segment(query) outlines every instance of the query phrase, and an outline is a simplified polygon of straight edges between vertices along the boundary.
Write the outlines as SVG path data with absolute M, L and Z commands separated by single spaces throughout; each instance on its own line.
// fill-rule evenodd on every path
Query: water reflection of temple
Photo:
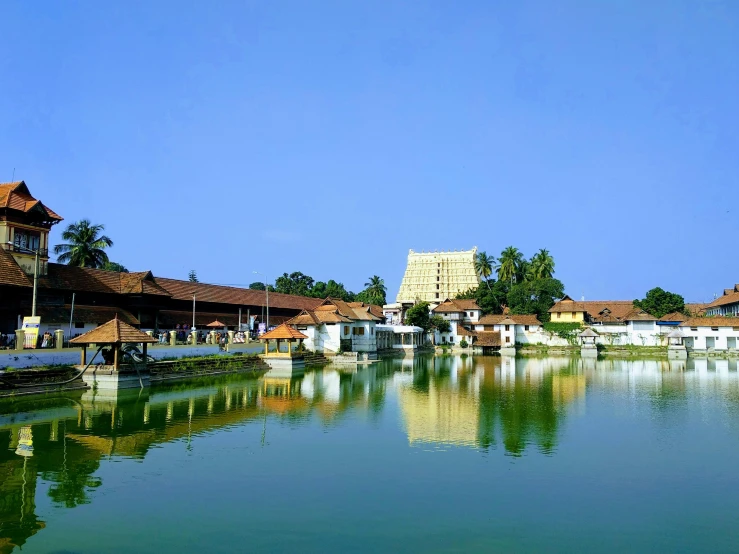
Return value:
M 399 400 L 410 445 L 426 443 L 471 446 L 487 449 L 502 443 L 507 453 L 521 455 L 529 443 L 535 443 L 544 452 L 551 452 L 556 444 L 557 434 L 567 407 L 585 395 L 585 376 L 576 368 L 568 366 L 570 362 L 558 363 L 556 371 L 534 359 L 518 359 L 511 357 L 438 357 L 424 360 L 414 371 L 411 379 L 402 375 L 396 378 Z

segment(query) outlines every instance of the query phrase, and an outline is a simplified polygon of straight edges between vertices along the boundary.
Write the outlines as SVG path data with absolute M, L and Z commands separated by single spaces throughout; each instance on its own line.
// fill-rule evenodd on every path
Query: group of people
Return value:
M 8 335 L 0 332 L 0 349 L 10 349 L 14 348 L 15 339 L 14 336 Z
M 202 330 L 197 332 L 197 344 L 215 344 L 224 345 L 229 343 L 229 336 L 227 331 L 221 330 L 214 333 Z M 174 330 L 176 334 L 176 342 L 179 344 L 185 344 L 192 345 L 193 337 L 190 326 L 186 325 L 177 325 Z M 170 340 L 170 332 L 165 330 L 161 330 L 154 334 L 158 340 L 158 343 L 164 345 L 169 344 Z M 243 331 L 238 331 L 234 333 L 233 344 L 242 344 L 247 342 L 247 333 Z

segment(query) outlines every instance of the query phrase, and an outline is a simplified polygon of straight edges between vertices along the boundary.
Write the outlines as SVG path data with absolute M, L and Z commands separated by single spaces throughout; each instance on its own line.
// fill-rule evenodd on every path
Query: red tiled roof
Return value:
M 501 337 L 500 332 L 482 331 L 477 331 L 477 339 L 474 346 L 489 347 L 497 347 L 501 346 Z
M 17 263 L 11 254 L 0 247 L 0 284 L 24 287 L 32 287 L 32 279 L 29 278 Z
M 447 299 L 432 310 L 435 313 L 458 313 L 473 310 L 480 310 L 480 309 L 475 300 L 463 299 Z
M 260 335 L 260 340 L 275 339 L 307 339 L 308 337 L 287 324 L 288 323 L 284 323 L 273 330 Z
M 680 322 L 688 320 L 688 316 L 679 312 L 672 312 L 674 313 L 667 314 L 661 317 L 658 321 L 667 322 Z
M 266 292 L 242 288 L 185 281 L 160 277 L 154 277 L 155 282 L 175 299 L 180 300 L 191 300 L 194 293 L 197 301 L 239 305 L 266 306 Z M 302 309 L 313 309 L 322 303 L 320 299 L 269 292 L 269 308 Z
M 692 317 L 688 319 L 680 324 L 681 327 L 734 327 L 739 328 L 739 317 L 730 317 L 716 316 L 714 317 Z
M 170 295 L 154 281 L 150 272 L 127 273 L 71 266 L 62 264 L 50 263 L 48 267 L 48 275 L 39 279 L 39 285 L 44 288 L 114 294 L 147 294 L 165 296 Z
M 724 295 L 716 299 L 705 306 L 709 308 L 732 304 L 739 303 L 739 291 L 732 289 L 728 289 L 724 291 Z
M 512 324 L 527 325 L 541 325 L 541 324 L 536 315 L 530 314 L 523 314 L 519 315 L 511 314 L 492 314 L 481 317 L 479 321 L 474 323 L 476 325 L 494 325 L 503 323 L 507 318 Z
M 357 308 L 364 308 L 370 312 L 371 314 L 380 319 L 384 319 L 385 318 L 382 306 L 372 304 L 368 304 L 361 302 L 348 302 L 347 305 L 354 309 Z
M 38 200 L 33 197 L 24 181 L 16 181 L 18 182 L 0 183 L 0 208 L 4 208 L 27 213 L 34 209 L 39 210 L 51 220 L 60 221 L 64 219 Z
M 92 344 L 110 344 L 133 343 L 156 343 L 157 340 L 143 332 L 116 318 L 80 336 L 70 340 L 70 344 L 77 344 L 81 345 Z
M 686 303 L 685 308 L 688 313 L 694 316 L 702 315 L 706 311 L 707 303 Z

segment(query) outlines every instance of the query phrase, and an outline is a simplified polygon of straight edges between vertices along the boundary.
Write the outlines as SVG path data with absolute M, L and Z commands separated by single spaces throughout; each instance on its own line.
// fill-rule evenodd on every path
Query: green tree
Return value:
M 108 261 L 100 268 L 107 271 L 111 271 L 123 273 L 129 273 L 129 270 L 121 264 L 114 262 Z
M 328 297 L 340 299 L 348 302 L 354 300 L 356 295 L 352 292 L 346 290 L 343 284 L 330 279 L 328 282 L 324 282 L 320 281 L 315 283 L 310 292 L 310 296 L 317 298 L 326 298 Z
M 510 289 L 506 297 L 507 304 L 513 314 L 535 314 L 541 322 L 545 322 L 549 320 L 549 315 L 548 310 L 554 305 L 555 300 L 564 296 L 564 286 L 562 282 L 553 278 L 543 278 L 514 284 Z
M 489 279 L 496 267 L 496 259 L 492 256 L 488 255 L 484 250 L 476 254 L 475 265 L 474 263 L 475 270 L 479 277 L 485 281 L 488 287 L 490 287 Z
M 449 321 L 445 319 L 441 316 L 437 314 L 438 315 L 433 315 L 430 319 L 431 326 L 435 327 L 440 333 L 447 333 L 451 331 L 451 325 Z
M 492 285 L 483 287 L 481 286 L 464 292 L 457 295 L 456 298 L 461 299 L 474 299 L 484 315 L 493 314 L 501 314 L 506 304 L 506 299 L 510 286 L 507 281 L 492 281 Z
M 71 224 L 62 232 L 62 238 L 66 243 L 59 244 L 54 247 L 54 252 L 57 256 L 57 262 L 80 267 L 101 268 L 109 259 L 104 249 L 113 246 L 113 241 L 108 237 L 101 234 L 105 226 L 100 224 L 93 225 L 87 218 Z
M 386 287 L 383 279 L 376 275 L 370 277 L 368 282 L 363 286 L 367 287 L 356 298 L 366 303 L 379 305 L 381 306 L 386 304 Z
M 638 300 L 634 300 L 634 306 L 640 308 L 655 317 L 660 318 L 667 314 L 675 312 L 685 313 L 685 304 L 683 296 L 666 291 L 659 287 L 656 287 L 648 291 L 644 299 Z
M 189 271 L 188 278 L 190 282 L 198 283 L 199 282 L 196 271 L 193 269 Z
M 285 273 L 276 279 L 275 284 L 275 290 L 280 293 L 304 296 L 311 296 L 311 291 L 314 284 L 314 279 L 300 272 L 294 272 L 290 274 Z
M 524 264 L 525 260 L 521 252 L 517 248 L 510 246 L 503 250 L 500 256 L 497 271 L 499 281 L 508 281 L 512 284 L 520 275 L 521 270 Z
M 555 265 L 553 257 L 552 257 L 547 249 L 540 249 L 532 258 L 529 263 L 530 271 L 530 279 L 544 279 L 553 277 Z
M 431 327 L 431 319 L 429 313 L 429 302 L 419 302 L 407 310 L 405 321 L 407 325 L 411 325 L 423 328 L 427 332 Z

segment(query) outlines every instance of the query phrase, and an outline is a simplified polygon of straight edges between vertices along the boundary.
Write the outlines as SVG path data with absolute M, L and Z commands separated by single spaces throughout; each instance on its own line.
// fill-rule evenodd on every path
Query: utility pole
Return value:
M 196 295 L 197 294 L 193 293 L 193 308 L 192 325 L 191 329 L 196 329 L 195 317 L 196 309 Z
M 32 308 L 32 312 L 31 316 L 34 317 L 36 316 L 37 299 L 38 279 L 39 269 L 39 264 L 40 256 L 39 249 L 38 246 L 35 252 L 34 274 L 33 291 Z

